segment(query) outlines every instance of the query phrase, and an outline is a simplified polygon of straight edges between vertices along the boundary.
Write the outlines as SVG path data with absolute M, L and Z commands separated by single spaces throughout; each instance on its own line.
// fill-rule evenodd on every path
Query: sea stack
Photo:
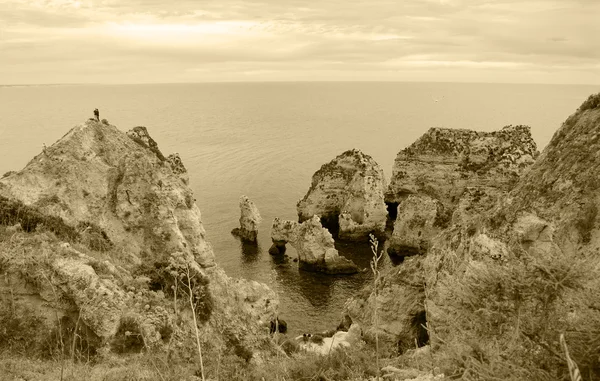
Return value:
M 262 220 L 257 207 L 248 197 L 242 195 L 239 200 L 239 203 L 241 214 L 239 221 L 241 226 L 232 230 L 232 234 L 238 236 L 243 240 L 255 243 L 257 240 L 258 226 Z
M 306 195 L 297 203 L 297 209 L 300 222 L 312 219 L 314 215 L 320 216 L 321 222 L 336 238 L 348 240 L 362 240 L 367 238 L 370 233 L 380 233 L 384 231 L 387 217 L 386 207 L 384 202 L 385 180 L 383 171 L 373 159 L 359 150 L 353 149 L 343 153 L 328 163 L 323 165 L 313 176 L 311 185 Z
M 285 253 L 287 243 L 296 240 L 298 228 L 300 224 L 295 221 L 286 220 L 282 220 L 275 216 L 272 226 L 271 231 L 271 238 L 273 243 L 268 252 L 272 255 L 280 255 Z
M 358 268 L 352 261 L 340 256 L 334 246 L 334 241 L 332 236 L 327 229 L 323 228 L 317 215 L 310 219 L 299 225 L 295 234 L 295 239 L 289 243 L 298 251 L 299 266 L 301 270 L 320 272 L 331 274 L 352 274 L 358 272 Z

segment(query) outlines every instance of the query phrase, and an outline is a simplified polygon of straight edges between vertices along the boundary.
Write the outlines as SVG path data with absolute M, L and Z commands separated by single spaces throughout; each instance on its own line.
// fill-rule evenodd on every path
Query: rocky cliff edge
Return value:
M 72 129 L 61 139 L 32 159 L 22 171 L 9 173 L 0 180 L 0 227 L 3 233 L 0 242 L 0 292 L 13 308 L 35 317 L 40 324 L 40 337 L 56 327 L 56 319 L 85 329 L 95 340 L 98 348 L 118 351 L 122 343 L 139 340 L 140 348 L 166 345 L 173 337 L 181 349 L 188 344 L 193 334 L 189 294 L 205 341 L 230 343 L 250 350 L 264 344 L 269 322 L 276 314 L 277 298 L 267 286 L 258 283 L 231 279 L 215 264 L 213 251 L 206 239 L 200 213 L 188 183 L 187 171 L 178 155 L 164 156 L 144 127 L 137 127 L 126 134 L 109 124 L 90 120 Z

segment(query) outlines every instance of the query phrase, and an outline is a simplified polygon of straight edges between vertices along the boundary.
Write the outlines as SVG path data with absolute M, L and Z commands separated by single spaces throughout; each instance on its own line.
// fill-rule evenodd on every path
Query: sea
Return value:
M 293 260 L 281 261 L 269 255 L 271 224 L 274 218 L 297 220 L 296 203 L 307 193 L 313 173 L 343 151 L 356 148 L 373 157 L 390 179 L 395 155 L 432 127 L 461 128 L 492 131 L 507 125 L 529 125 L 539 149 L 543 149 L 564 120 L 591 94 L 600 91 L 600 86 L 565 85 L 432 83 L 374 82 L 306 82 L 292 83 L 272 82 L 268 83 L 208 83 L 196 84 L 0 86 L 0 173 L 23 168 L 31 158 L 63 136 L 69 129 L 93 116 L 94 107 L 99 109 L 101 117 L 125 132 L 136 126 L 146 126 L 164 154 L 178 152 L 189 172 L 190 180 L 217 263 L 230 275 L 266 283 L 278 293 L 280 300 L 280 317 L 287 322 L 290 333 L 317 332 L 334 328 L 340 321 L 344 303 L 373 278 L 369 271 L 349 276 L 331 276 L 300 271 Z M 239 224 L 239 198 L 243 194 L 255 202 L 263 218 L 258 237 L 258 246 L 245 245 L 229 232 Z M 362 268 L 368 269 L 371 251 L 367 242 L 351 244 L 338 242 L 338 249 Z M 288 248 L 289 257 L 295 258 L 294 248 Z

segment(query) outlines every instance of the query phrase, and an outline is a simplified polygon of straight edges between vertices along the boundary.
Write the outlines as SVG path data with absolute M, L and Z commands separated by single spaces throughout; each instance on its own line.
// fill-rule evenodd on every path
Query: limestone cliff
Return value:
M 426 288 L 425 307 L 432 340 L 439 350 L 459 358 L 479 356 L 495 366 L 491 367 L 478 360 L 473 363 L 482 372 L 499 379 L 525 378 L 530 379 L 560 379 L 566 372 L 565 366 L 550 359 L 562 350 L 558 338 L 562 333 L 568 342 L 571 356 L 582 372 L 592 378 L 598 377 L 599 362 L 597 356 L 589 354 L 598 350 L 599 292 L 599 232 L 597 220 L 600 156 L 600 94 L 592 96 L 564 122 L 533 166 L 518 182 L 508 195 L 494 193 L 482 188 L 468 190 L 453 216 L 453 225 L 436 237 L 423 263 Z M 485 340 L 494 337 L 494 344 Z
M 400 265 L 383 268 L 381 286 L 377 300 L 381 313 L 379 328 L 373 327 L 370 321 L 374 305 L 373 289 L 369 284 L 361 295 L 350 300 L 346 306 L 346 315 L 366 327 L 367 331 L 379 330 L 387 342 L 402 351 L 428 342 L 431 328 L 427 324 L 435 308 L 428 303 L 434 292 L 430 290 L 431 277 L 438 273 L 443 263 L 465 263 L 449 254 L 453 250 L 463 250 L 479 260 L 504 262 L 511 257 L 507 245 L 490 232 L 484 221 L 533 162 L 538 153 L 527 126 L 509 126 L 499 131 L 488 133 L 465 130 L 432 129 L 410 146 L 399 153 L 395 162 L 392 179 L 385 200 L 394 212 L 394 230 L 388 244 L 388 252 L 404 258 L 416 254 L 420 256 L 404 259 Z
M 554 224 L 556 230 L 554 234 L 562 249 L 572 253 L 580 249 L 593 250 L 600 249 L 600 235 L 597 228 L 598 209 L 600 205 L 600 180 L 597 175 L 600 165 L 600 93 L 589 97 L 574 114 L 570 116 L 555 133 L 552 139 L 535 164 L 517 185 L 503 207 L 496 216 L 500 223 L 515 223 L 519 216 L 524 211 L 532 213 Z
M 446 216 L 443 205 L 438 201 L 424 195 L 419 196 L 415 195 L 411 195 L 399 205 L 397 209 L 397 214 L 392 235 L 387 252 L 387 253 L 401 257 L 418 254 L 425 254 L 429 248 L 431 239 L 443 228 L 447 226 Z
M 0 194 L 35 207 L 43 213 L 60 217 L 69 224 L 75 226 L 81 223 L 92 222 L 100 227 L 112 242 L 123 248 L 131 262 L 139 264 L 148 257 L 153 261 L 165 260 L 171 252 L 180 251 L 191 257 L 203 267 L 214 266 L 214 255 L 209 243 L 205 239 L 205 231 L 201 221 L 201 215 L 191 190 L 186 184 L 187 180 L 181 177 L 181 167 L 174 171 L 172 161 L 166 160 L 144 127 L 137 127 L 127 135 L 112 126 L 89 120 L 84 124 L 74 127 L 61 139 L 31 160 L 23 170 L 0 180 Z
M 410 194 L 425 194 L 440 201 L 447 207 L 455 205 L 466 187 L 489 187 L 509 190 L 519 177 L 534 161 L 538 153 L 536 145 L 531 136 L 529 126 L 518 126 L 508 126 L 498 131 L 490 132 L 481 132 L 463 129 L 432 128 L 415 142 L 398 153 L 394 165 L 389 187 L 385 195 L 385 203 L 397 205 Z
M 323 225 L 339 238 L 348 240 L 363 239 L 371 233 L 379 233 L 384 231 L 387 215 L 383 197 L 385 189 L 385 178 L 382 170 L 372 158 L 358 150 L 349 150 L 338 156 L 330 162 L 322 166 L 313 176 L 310 188 L 304 198 L 298 202 L 297 207 L 300 222 L 311 219 L 314 214 L 320 216 Z
M 89 120 L 70 130 L 65 136 L 31 160 L 24 169 L 0 179 L 0 225 L 15 225 L 11 239 L 0 239 L 1 267 L 0 293 L 11 296 L 16 304 L 45 318 L 48 326 L 54 327 L 56 316 L 73 319 L 97 338 L 100 345 L 115 348 L 115 343 L 130 339 L 123 336 L 127 332 L 138 332 L 144 348 L 164 344 L 173 334 L 183 346 L 192 333 L 189 302 L 185 298 L 191 292 L 203 335 L 216 342 L 234 340 L 237 346 L 255 348 L 264 344 L 269 321 L 276 314 L 277 300 L 273 291 L 259 283 L 230 279 L 215 263 L 212 248 L 205 238 L 205 233 L 184 165 L 177 154 L 164 157 L 144 127 L 138 127 L 126 134 L 111 125 Z

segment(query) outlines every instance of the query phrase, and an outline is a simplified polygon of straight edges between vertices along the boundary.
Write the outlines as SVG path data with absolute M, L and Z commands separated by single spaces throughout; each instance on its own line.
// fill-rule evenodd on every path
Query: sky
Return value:
M 237 81 L 401 81 L 600 84 L 600 0 L 182 0 L 0 0 L 0 84 L 111 83 L 169 83 Z

